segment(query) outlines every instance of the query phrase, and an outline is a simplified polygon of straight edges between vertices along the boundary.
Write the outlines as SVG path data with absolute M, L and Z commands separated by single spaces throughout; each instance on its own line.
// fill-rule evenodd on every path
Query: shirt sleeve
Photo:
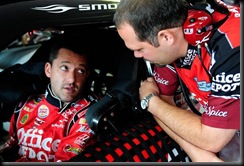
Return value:
M 154 66 L 154 71 L 153 75 L 156 82 L 160 90 L 160 93 L 164 95 L 174 95 L 174 94 L 179 86 L 178 77 L 176 71 L 174 67 L 170 65 L 165 65 L 167 66 L 161 67 Z
M 214 65 L 211 70 L 212 74 L 212 89 L 211 93 L 208 98 L 208 105 L 202 119 L 204 124 L 214 127 L 233 129 L 240 129 L 240 52 L 239 47 L 223 52 L 223 54 L 218 57 L 215 57 L 216 61 Z
M 209 105 L 207 109 L 204 114 L 203 113 L 202 120 L 203 124 L 214 127 L 221 128 L 236 129 L 240 129 L 240 100 L 232 99 L 226 99 L 222 98 L 210 97 L 209 100 Z

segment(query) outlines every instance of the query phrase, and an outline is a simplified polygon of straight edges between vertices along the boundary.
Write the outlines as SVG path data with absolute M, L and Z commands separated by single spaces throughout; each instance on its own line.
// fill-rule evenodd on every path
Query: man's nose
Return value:
M 76 76 L 74 71 L 71 72 L 70 71 L 67 78 L 69 82 L 70 83 L 76 82 L 75 81 Z
M 134 56 L 137 58 L 141 58 L 142 56 L 142 54 L 140 52 L 136 51 L 134 51 Z

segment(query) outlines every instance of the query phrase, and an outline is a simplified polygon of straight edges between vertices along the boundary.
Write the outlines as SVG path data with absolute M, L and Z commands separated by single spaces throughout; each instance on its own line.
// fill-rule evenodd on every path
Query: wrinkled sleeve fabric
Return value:
M 160 90 L 160 93 L 164 95 L 168 95 L 169 96 L 174 95 L 174 94 L 179 86 L 179 83 L 177 74 L 175 68 L 171 65 L 167 65 L 163 67 L 160 67 L 154 66 L 154 70 L 153 75 L 156 82 Z

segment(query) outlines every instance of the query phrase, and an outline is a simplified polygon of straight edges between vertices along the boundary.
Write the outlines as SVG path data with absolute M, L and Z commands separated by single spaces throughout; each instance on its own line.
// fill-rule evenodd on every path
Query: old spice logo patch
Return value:
M 45 105 L 41 105 L 38 109 L 38 117 L 42 118 L 46 118 L 49 114 L 49 110 L 47 106 Z
M 29 114 L 25 114 L 21 119 L 20 122 L 21 124 L 25 124 L 29 117 Z
M 157 83 L 160 84 L 168 86 L 169 84 L 169 80 L 168 80 L 164 78 L 156 71 L 154 71 L 154 78 Z
M 216 110 L 214 106 L 212 106 L 208 107 L 208 109 L 206 110 L 206 114 L 209 116 L 226 117 L 228 116 L 228 112 L 227 111 L 217 110 Z

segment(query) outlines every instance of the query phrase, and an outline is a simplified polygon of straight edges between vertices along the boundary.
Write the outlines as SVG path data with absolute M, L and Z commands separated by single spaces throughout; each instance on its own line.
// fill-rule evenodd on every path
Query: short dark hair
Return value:
M 161 30 L 165 29 L 178 27 L 182 26 L 187 17 L 188 11 L 190 5 L 187 1 L 183 0 L 121 0 L 115 13 L 113 19 L 117 28 L 123 23 L 125 22 L 132 26 L 140 41 L 146 41 L 150 43 L 155 46 L 158 46 L 157 33 Z
M 57 58 L 58 52 L 61 48 L 64 48 L 70 50 L 79 55 L 82 56 L 86 57 L 87 61 L 87 65 L 89 70 L 90 68 L 90 63 L 89 65 L 90 59 L 90 49 L 87 45 L 82 42 L 78 42 L 80 41 L 74 36 L 70 35 L 69 36 L 65 35 L 61 35 L 53 39 L 53 43 L 51 47 L 50 48 L 49 62 L 51 65 L 56 58 Z

